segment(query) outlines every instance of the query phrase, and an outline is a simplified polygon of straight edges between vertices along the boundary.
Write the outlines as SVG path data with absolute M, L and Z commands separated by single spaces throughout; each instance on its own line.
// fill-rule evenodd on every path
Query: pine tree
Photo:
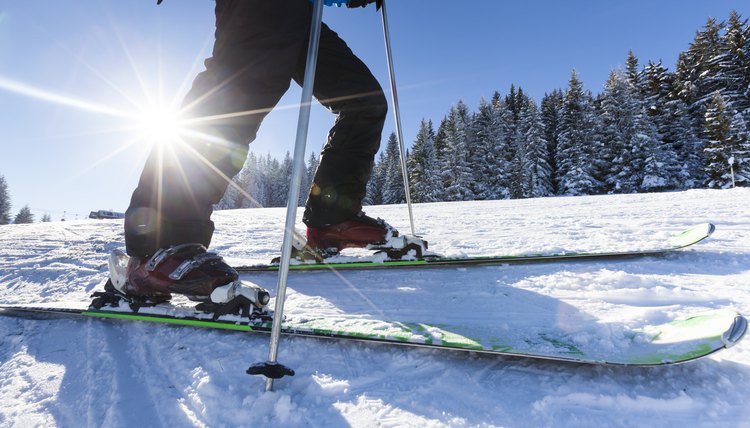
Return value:
M 684 189 L 693 188 L 704 179 L 697 177 L 703 174 L 699 156 L 698 140 L 693 132 L 687 107 L 681 99 L 675 96 L 674 77 L 660 62 L 654 63 L 650 61 L 644 71 L 644 78 L 641 91 L 648 114 L 654 123 L 659 140 L 663 142 L 664 160 L 663 170 L 667 181 L 665 189 Z
M 241 183 L 245 192 L 244 196 L 249 198 L 243 200 L 243 203 L 238 207 L 247 208 L 245 207 L 259 208 L 264 206 L 266 198 L 266 186 L 267 176 L 266 165 L 263 158 L 250 153 L 246 163 L 245 176 Z
M 294 163 L 291 154 L 287 151 L 283 160 L 279 163 L 276 173 L 271 182 L 274 193 L 274 200 L 272 206 L 279 207 L 287 207 L 290 189 L 292 184 L 291 181 L 293 173 L 293 165 Z
M 543 126 L 544 138 L 547 143 L 547 164 L 549 165 L 551 186 L 552 194 L 557 194 L 558 190 L 557 186 L 558 180 L 557 155 L 559 140 L 561 115 L 563 104 L 563 92 L 560 90 L 555 90 L 550 94 L 546 94 L 542 100 L 541 105 L 541 118 Z
M 311 153 L 306 166 L 306 170 L 304 175 L 301 189 L 299 202 L 299 206 L 304 206 L 309 194 L 312 190 L 315 174 L 319 165 L 319 159 L 315 153 Z
M 743 143 L 741 134 L 732 128 L 732 118 L 728 113 L 722 95 L 717 91 L 708 106 L 705 117 L 705 127 L 704 131 L 707 141 L 704 151 L 706 158 L 706 167 L 708 178 L 706 185 L 710 188 L 726 188 L 732 185 L 732 170 L 738 170 L 739 159 L 734 157 L 735 154 L 741 155 Z M 746 132 L 744 138 L 748 138 Z
M 717 64 L 718 73 L 714 78 L 725 101 L 726 109 L 738 112 L 746 117 L 750 112 L 750 27 L 747 19 L 743 20 L 736 11 L 732 11 L 726 24 L 726 28 L 719 51 L 719 56 L 712 61 Z
M 385 166 L 385 177 L 383 191 L 383 204 L 397 204 L 405 202 L 405 198 L 403 177 L 400 159 L 398 140 L 395 133 L 391 133 L 386 145 Z
M 478 112 L 473 116 L 471 124 L 472 133 L 472 148 L 470 162 L 474 175 L 472 186 L 472 191 L 477 199 L 483 200 L 509 198 L 508 188 L 509 184 L 510 165 L 506 160 L 503 148 L 506 143 L 503 127 L 503 110 L 505 106 L 498 93 L 496 93 L 491 103 L 481 100 Z
M 638 90 L 633 84 L 633 80 L 627 76 L 635 72 L 631 70 L 625 75 L 620 72 L 612 72 L 601 97 L 602 143 L 596 167 L 597 172 L 595 176 L 601 178 L 606 184 L 605 190 L 610 192 L 627 193 L 639 191 L 643 189 L 654 190 L 661 190 L 667 187 L 669 182 L 667 171 L 662 169 L 666 161 L 666 149 L 659 139 L 657 129 Z
M 640 168 L 637 172 L 637 191 L 663 191 L 669 189 L 672 183 L 673 170 L 670 163 L 675 157 L 670 145 L 666 144 L 661 140 L 656 126 L 645 107 L 641 105 L 635 118 L 635 133 L 632 146 L 635 150 L 641 149 L 639 163 Z
M 41 222 L 51 222 L 52 220 L 50 214 L 46 213 L 42 216 Z
M 426 202 L 434 202 L 439 201 L 439 180 L 436 161 L 436 155 L 434 146 L 435 134 L 433 127 L 432 121 L 426 121 L 422 118 L 420 125 L 411 153 L 407 160 L 408 169 L 412 198 L 415 203 Z
M 690 109 L 696 129 L 702 128 L 707 105 L 721 84 L 721 79 L 716 78 L 719 74 L 719 62 L 721 55 L 721 27 L 715 18 L 708 18 L 703 30 L 697 32 L 693 42 L 685 53 L 679 66 L 687 70 L 678 69 L 678 78 L 688 78 L 687 82 L 682 83 L 683 88 L 689 89 L 688 97 L 685 101 Z
M 505 199 L 510 198 L 513 185 L 514 175 L 513 160 L 516 155 L 517 123 L 513 110 L 508 104 L 508 99 L 513 97 L 508 96 L 501 98 L 499 93 L 495 93 L 491 102 L 494 119 L 499 125 L 497 130 L 498 136 L 493 149 L 492 154 L 494 158 L 494 174 L 491 179 L 491 186 L 492 188 L 491 199 Z
M 547 161 L 548 157 L 548 147 L 547 142 L 544 138 L 544 129 L 539 110 L 532 99 L 527 98 L 525 107 L 521 111 L 519 119 L 519 134 L 523 140 L 523 151 L 525 156 L 518 158 L 522 161 L 519 166 L 520 182 L 522 191 L 521 198 L 549 196 L 553 194 L 551 178 L 551 170 Z
M 625 76 L 629 84 L 634 88 L 638 88 L 640 84 L 641 80 L 641 73 L 638 66 L 639 62 L 632 50 L 629 50 L 628 55 L 626 61 L 626 69 Z
M 582 83 L 579 79 L 577 73 L 573 71 L 564 97 L 558 148 L 558 187 L 560 194 L 569 195 L 577 195 L 588 194 L 596 189 L 599 184 L 591 174 L 591 163 L 592 155 L 590 151 L 596 126 L 592 111 L 592 102 L 590 94 L 584 92 Z
M 362 204 L 367 205 L 378 205 L 383 204 L 383 190 L 385 186 L 385 181 L 387 170 L 387 164 L 384 152 L 381 151 L 378 159 L 373 168 L 373 170 L 366 188 L 366 194 Z
M 605 192 L 629 192 L 633 190 L 634 183 L 630 181 L 633 174 L 630 141 L 634 130 L 633 123 L 635 112 L 631 91 L 625 76 L 620 72 L 612 71 L 602 94 L 600 106 L 602 123 L 602 145 L 595 164 L 596 174 L 601 181 L 605 183 Z
M 741 113 L 735 112 L 730 123 L 730 134 L 731 158 L 735 182 L 735 186 L 750 186 L 750 127 Z
M 16 224 L 26 224 L 34 222 L 34 216 L 31 212 L 30 208 L 26 205 L 22 207 L 16 216 L 14 222 Z
M 452 107 L 449 113 L 445 130 L 445 152 L 442 161 L 442 180 L 445 187 L 446 200 L 453 201 L 460 201 L 471 200 L 475 197 L 471 189 L 473 176 L 468 154 L 469 113 L 468 107 L 460 100 L 456 106 Z
M 10 222 L 10 215 L 11 203 L 7 183 L 4 176 L 0 175 L 0 225 L 9 224 Z

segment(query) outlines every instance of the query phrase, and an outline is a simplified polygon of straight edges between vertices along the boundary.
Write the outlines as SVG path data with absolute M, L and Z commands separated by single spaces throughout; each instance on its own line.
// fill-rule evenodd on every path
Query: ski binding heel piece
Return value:
M 200 311 L 213 314 L 214 319 L 218 319 L 222 315 L 232 314 L 239 315 L 244 318 L 252 319 L 268 317 L 263 311 L 270 300 L 270 294 L 263 288 L 255 284 L 244 282 L 238 280 L 226 285 L 218 287 L 211 293 L 210 300 L 196 305 L 196 309 Z
M 267 290 L 255 284 L 241 281 L 234 281 L 233 283 L 218 287 L 210 295 L 211 302 L 219 304 L 225 304 L 239 297 L 243 297 L 249 301 L 255 306 L 261 309 L 269 303 L 270 299 L 270 295 Z
M 409 235 L 399 235 L 401 236 L 390 237 L 387 242 L 381 245 L 376 244 L 368 246 L 368 249 L 387 254 L 389 259 L 401 259 L 412 251 L 414 252 L 413 256 L 418 259 L 423 258 L 427 252 L 428 246 L 428 242 L 420 237 Z

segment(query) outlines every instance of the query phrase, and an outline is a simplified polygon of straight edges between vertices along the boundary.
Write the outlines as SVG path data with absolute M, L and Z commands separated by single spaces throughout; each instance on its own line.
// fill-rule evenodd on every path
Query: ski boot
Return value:
M 114 250 L 109 257 L 110 280 L 105 284 L 105 292 L 94 293 L 92 306 L 98 309 L 105 305 L 118 306 L 121 301 L 127 302 L 132 310 L 137 311 L 140 307 L 151 306 L 169 301 L 173 293 L 185 295 L 188 299 L 200 302 L 195 308 L 200 311 L 213 313 L 215 317 L 226 314 L 239 314 L 251 318 L 251 311 L 262 310 L 270 299 L 268 292 L 256 285 L 239 281 L 237 272 L 225 263 L 221 257 L 214 253 L 207 252 L 205 247 L 199 244 L 182 244 L 158 250 L 151 258 L 131 258 L 120 250 Z
M 320 254 L 323 258 L 334 255 L 347 248 L 364 248 L 381 253 L 386 253 L 390 259 L 400 259 L 412 250 L 417 258 L 421 258 L 427 249 L 427 242 L 418 237 L 401 235 L 396 229 L 381 219 L 367 216 L 363 211 L 350 219 L 338 224 L 319 228 L 307 227 L 307 241 L 304 249 Z

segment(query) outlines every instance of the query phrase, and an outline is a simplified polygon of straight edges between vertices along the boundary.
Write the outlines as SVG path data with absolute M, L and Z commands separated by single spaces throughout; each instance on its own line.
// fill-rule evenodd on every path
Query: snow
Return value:
M 139 323 L 64 319 L 30 320 L 0 316 L 0 426 L 188 426 L 207 427 L 260 426 L 412 426 L 416 427 L 523 426 L 680 426 L 737 427 L 750 424 L 746 402 L 750 384 L 750 339 L 704 359 L 677 366 L 650 368 L 599 367 L 481 356 L 477 354 L 303 338 L 281 338 L 279 360 L 297 370 L 296 376 L 276 381 L 274 392 L 263 392 L 264 380 L 244 374 L 248 365 L 267 359 L 268 336 Z M 648 249 L 693 225 L 710 221 L 718 227 L 711 239 L 663 258 L 429 270 L 291 273 L 286 307 L 290 316 L 345 315 L 409 321 L 480 324 L 491 319 L 501 329 L 517 324 L 518 317 L 532 315 L 537 324 L 590 322 L 591 328 L 576 331 L 573 341 L 615 350 L 622 346 L 623 331 L 648 324 L 658 324 L 705 309 L 731 309 L 750 316 L 750 188 L 652 194 L 573 197 L 415 205 L 417 231 L 430 242 L 430 250 L 450 256 Z M 87 301 L 90 293 L 100 288 L 107 275 L 106 254 L 123 245 L 121 219 L 0 226 L 0 303 Z M 236 265 L 264 263 L 279 254 L 283 208 L 216 212 L 217 230 L 212 247 Z M 404 231 L 409 227 L 405 206 L 376 206 L 366 210 Z M 257 274 L 244 277 L 275 290 L 275 274 Z

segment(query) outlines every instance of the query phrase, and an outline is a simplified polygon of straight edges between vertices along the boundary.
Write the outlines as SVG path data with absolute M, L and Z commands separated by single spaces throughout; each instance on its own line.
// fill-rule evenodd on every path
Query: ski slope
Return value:
M 601 367 L 479 356 L 475 354 L 305 338 L 282 338 L 278 360 L 295 369 L 298 375 L 275 382 L 275 392 L 263 393 L 263 380 L 243 374 L 249 364 L 267 359 L 268 336 L 135 323 L 63 320 L 28 320 L 0 316 L 0 426 L 228 426 L 408 426 L 421 427 L 514 426 L 667 426 L 741 427 L 750 425 L 747 395 L 750 390 L 750 339 L 702 360 L 677 366 L 655 368 Z M 315 272 L 290 274 L 286 311 L 292 315 L 346 314 L 408 321 L 493 322 L 502 326 L 503 319 L 528 320 L 528 325 L 585 321 L 591 326 L 573 339 L 614 350 L 623 343 L 623 331 L 647 324 L 657 324 L 706 309 L 731 309 L 750 316 L 750 189 L 698 190 L 674 193 L 429 204 L 415 205 L 417 231 L 430 241 L 430 249 L 447 256 L 511 254 L 569 251 L 609 251 L 646 249 L 699 222 L 713 222 L 718 228 L 711 238 L 687 250 L 661 258 L 404 271 Z M 83 220 L 74 222 L 0 226 L 0 303 L 21 303 L 85 300 L 107 277 L 106 253 L 123 245 L 122 221 Z M 282 208 L 216 212 L 217 231 L 212 247 L 235 265 L 263 264 L 279 253 L 284 215 Z M 406 232 L 408 220 L 404 206 L 377 206 L 366 210 Z M 274 291 L 276 274 L 266 273 L 243 276 Z

